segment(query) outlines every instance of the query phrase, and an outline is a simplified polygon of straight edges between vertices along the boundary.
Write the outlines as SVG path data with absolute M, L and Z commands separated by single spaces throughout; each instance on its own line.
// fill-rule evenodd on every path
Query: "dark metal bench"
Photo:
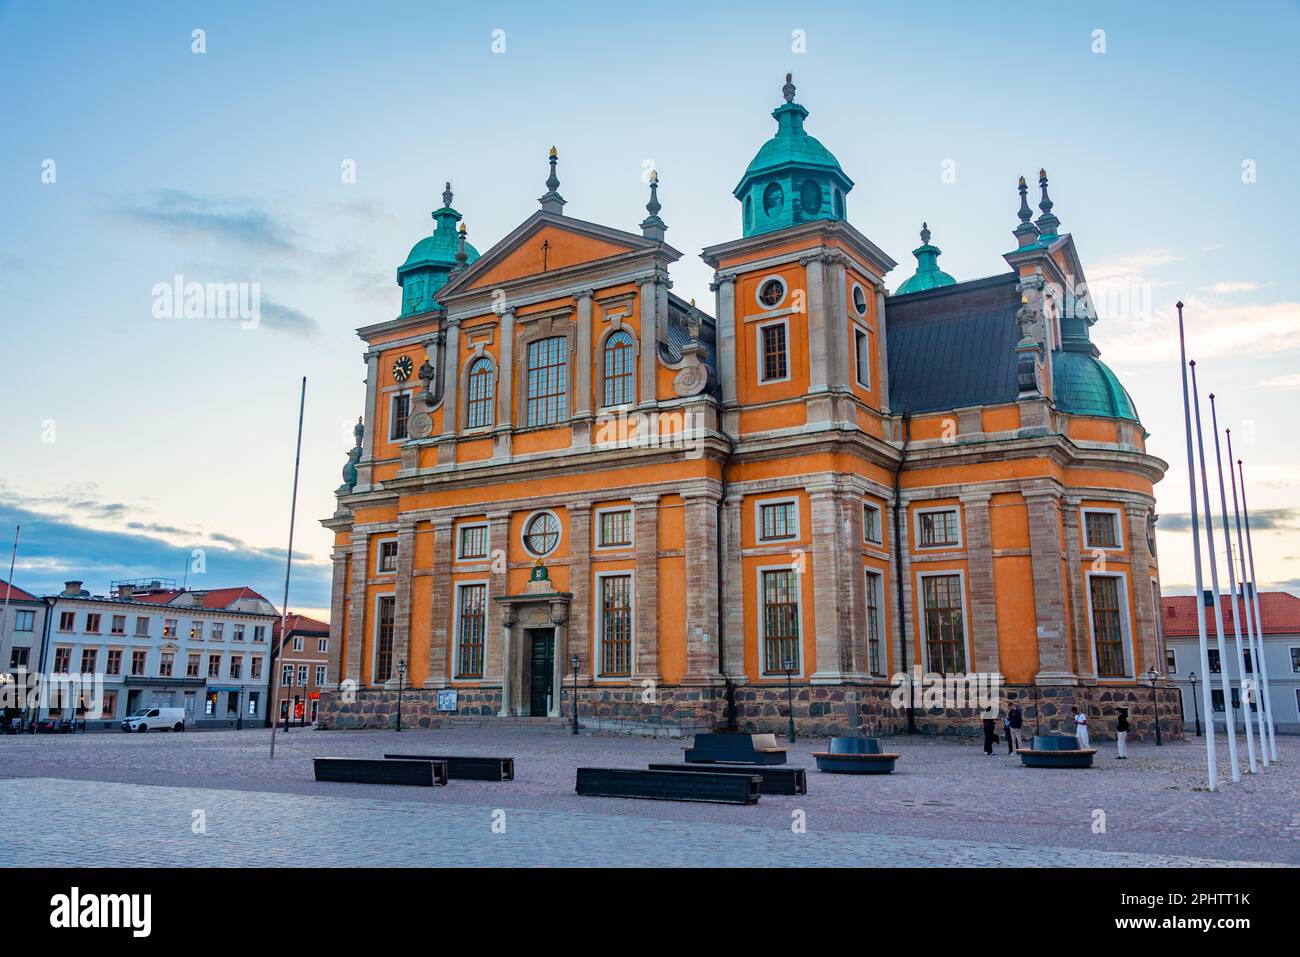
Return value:
M 317 781 L 423 786 L 427 787 L 444 785 L 448 782 L 447 764 L 441 761 L 421 759 L 386 760 L 333 757 L 318 757 L 314 759 L 315 777 Z
M 761 781 L 761 793 L 767 795 L 802 795 L 807 793 L 806 772 L 805 768 L 753 765 L 688 763 L 690 764 L 664 764 L 649 764 L 649 770 L 659 770 L 700 773 L 743 774 L 758 776 Z
M 576 791 L 581 796 L 611 797 L 740 804 L 758 803 L 761 791 L 761 780 L 758 776 L 732 773 L 712 773 L 705 771 L 679 771 L 599 768 L 577 768 Z
M 1032 748 L 1022 748 L 1018 751 L 1024 767 L 1059 768 L 1070 768 L 1083 769 L 1092 767 L 1096 749 L 1081 749 L 1076 735 L 1034 735 Z
M 891 774 L 900 754 L 883 752 L 878 737 L 833 737 L 828 751 L 812 753 L 820 771 L 832 773 L 863 774 Z
M 428 760 L 446 763 L 448 778 L 454 780 L 505 781 L 514 780 L 514 758 L 502 757 L 459 756 L 434 756 L 403 754 L 384 754 L 385 759 L 405 759 Z
M 777 747 L 774 734 L 740 734 L 702 733 L 695 735 L 692 747 L 685 749 L 685 760 L 690 763 L 728 763 L 752 765 L 767 765 L 786 764 L 788 749 Z

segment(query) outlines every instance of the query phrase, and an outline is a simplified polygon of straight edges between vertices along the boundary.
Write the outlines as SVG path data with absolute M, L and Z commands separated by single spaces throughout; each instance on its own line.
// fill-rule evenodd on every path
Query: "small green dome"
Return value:
M 458 247 L 458 240 L 454 229 L 448 231 L 449 239 L 445 240 L 441 237 L 442 229 L 437 229 L 435 233 L 420 240 L 412 248 L 406 260 L 399 268 L 399 274 L 421 267 L 432 266 L 454 267 L 456 263 L 455 257 Z M 479 253 L 468 241 L 466 244 L 467 262 L 472 263 L 479 257 Z
M 397 282 L 403 291 L 401 316 L 412 315 L 440 308 L 434 293 L 448 282 L 451 272 L 461 265 L 457 257 L 461 239 L 456 227 L 462 215 L 451 206 L 452 194 L 449 182 L 443 194 L 444 206 L 431 213 L 436 225 L 432 235 L 424 237 L 413 246 L 406 260 L 397 270 Z M 465 266 L 479 259 L 479 252 L 466 241 L 465 246 Z
M 1109 367 L 1089 351 L 1057 350 L 1052 353 L 1052 363 L 1055 405 L 1060 410 L 1070 414 L 1089 415 L 1130 420 L 1141 423 L 1132 399 Z
M 837 159 L 821 142 L 804 131 L 802 121 L 808 113 L 795 103 L 778 109 L 773 113 L 779 124 L 778 130 L 774 137 L 762 146 L 745 171 L 744 179 L 791 164 L 806 167 L 818 167 L 844 175 Z
M 929 242 L 931 234 L 926 223 L 923 223 L 920 235 L 923 244 L 912 251 L 918 262 L 916 273 L 899 286 L 893 295 L 901 295 L 956 284 L 956 280 L 950 275 L 940 270 L 937 265 L 937 258 L 941 254 L 941 250 Z

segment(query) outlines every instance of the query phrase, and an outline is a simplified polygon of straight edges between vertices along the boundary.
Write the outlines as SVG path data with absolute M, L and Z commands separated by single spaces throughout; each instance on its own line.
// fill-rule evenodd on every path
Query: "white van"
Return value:
M 172 730 L 180 732 L 185 730 L 185 713 L 182 707 L 153 707 L 140 709 L 125 717 L 121 724 L 122 730 L 143 732 L 151 730 Z

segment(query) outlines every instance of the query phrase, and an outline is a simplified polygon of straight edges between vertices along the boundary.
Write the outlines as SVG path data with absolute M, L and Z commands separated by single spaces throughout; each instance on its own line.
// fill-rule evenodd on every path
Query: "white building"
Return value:
M 1278 733 L 1300 733 L 1300 598 L 1285 592 L 1260 592 L 1259 601 L 1263 624 L 1263 650 L 1269 681 L 1274 719 Z M 1192 730 L 1198 713 L 1203 728 L 1207 720 L 1200 698 L 1205 677 L 1200 662 L 1195 596 L 1162 596 L 1162 623 L 1167 657 L 1165 671 L 1181 690 L 1186 728 Z M 1239 672 L 1233 627 L 1234 615 L 1242 634 L 1247 676 L 1253 676 L 1254 668 L 1246 638 L 1245 603 L 1225 595 L 1220 597 L 1228 661 L 1220 661 L 1212 602 L 1205 607 L 1209 651 L 1213 718 L 1220 729 L 1224 726 L 1226 713 L 1221 682 L 1224 669 L 1228 672 L 1232 702 L 1237 715 L 1237 731 L 1241 734 Z M 1191 676 L 1195 673 L 1197 694 L 1193 702 Z
M 278 614 L 267 599 L 247 587 L 200 590 L 176 589 L 171 582 L 117 582 L 109 597 L 93 596 L 77 581 L 69 581 L 61 594 L 45 598 L 48 608 L 40 661 L 30 669 L 43 674 L 94 674 L 103 676 L 102 708 L 96 713 L 78 714 L 79 701 L 68 701 L 55 713 L 85 718 L 90 729 L 114 726 L 136 709 L 153 706 L 184 707 L 189 727 L 261 727 L 267 715 L 272 627 Z M 49 715 L 49 707 L 40 709 L 40 717 Z
M 32 671 L 37 658 L 45 624 L 46 604 L 44 600 L 22 589 L 0 580 L 0 682 L 12 682 L 14 673 L 21 670 Z M 21 708 L 0 704 L 0 720 L 7 721 L 21 714 Z

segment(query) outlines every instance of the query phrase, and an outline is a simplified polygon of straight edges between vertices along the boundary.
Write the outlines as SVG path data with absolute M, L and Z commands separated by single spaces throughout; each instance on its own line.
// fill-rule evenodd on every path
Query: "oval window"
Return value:
M 852 295 L 854 308 L 861 317 L 866 315 L 868 305 L 863 288 L 859 285 L 854 285 Z
M 772 278 L 765 281 L 760 285 L 757 296 L 757 300 L 761 306 L 771 309 L 779 305 L 785 297 L 786 291 L 784 282 L 778 278 Z
M 781 210 L 784 203 L 784 195 L 780 184 L 773 182 L 766 187 L 763 196 L 763 204 L 764 210 L 769 217 L 775 217 Z
M 541 557 L 550 554 L 558 546 L 560 534 L 560 526 L 558 518 L 552 512 L 540 512 L 528 520 L 524 532 L 524 543 L 528 551 L 535 556 Z
M 801 203 L 803 213 L 810 216 L 815 215 L 820 211 L 822 204 L 822 195 L 820 187 L 815 181 L 805 180 L 801 188 Z

